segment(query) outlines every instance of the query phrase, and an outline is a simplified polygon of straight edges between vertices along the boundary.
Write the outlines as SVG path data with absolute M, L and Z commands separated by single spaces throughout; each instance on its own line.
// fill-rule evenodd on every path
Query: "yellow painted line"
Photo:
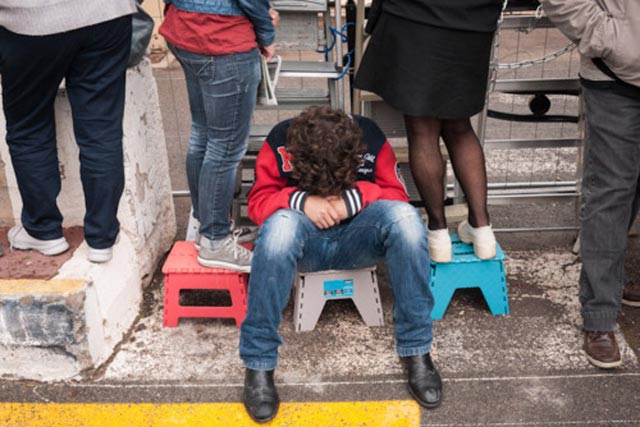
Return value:
M 84 279 L 60 279 L 52 280 L 30 279 L 0 279 L 0 294 L 56 294 L 77 292 L 84 286 Z
M 92 403 L 71 404 L 53 403 L 0 403 L 0 425 L 10 427 L 199 427 L 240 427 L 257 425 L 247 415 L 241 403 L 198 403 L 188 404 L 120 403 L 114 404 Z M 413 401 L 366 401 L 364 402 L 322 402 L 282 403 L 275 419 L 265 425 L 272 427 L 414 427 L 420 426 L 420 413 L 418 405 Z

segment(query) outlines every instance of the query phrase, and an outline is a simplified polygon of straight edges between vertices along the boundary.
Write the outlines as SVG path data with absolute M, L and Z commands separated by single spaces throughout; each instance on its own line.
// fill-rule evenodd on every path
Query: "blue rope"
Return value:
M 346 23 L 341 27 L 340 31 L 333 27 L 329 27 L 332 36 L 332 40 L 330 44 L 327 48 L 318 50 L 316 52 L 325 54 L 325 60 L 329 59 L 328 58 L 328 53 L 332 51 L 335 46 L 337 42 L 339 36 L 341 43 L 348 43 L 348 37 L 346 33 L 349 26 L 356 24 L 352 23 Z M 352 59 L 353 49 L 347 53 L 347 62 L 345 65 L 343 70 L 340 75 L 334 78 L 335 80 L 339 80 L 343 78 L 348 73 L 351 66 Z
M 346 23 L 341 27 L 340 31 L 333 27 L 329 27 L 330 33 L 332 37 L 332 40 L 329 46 L 323 49 L 315 50 L 319 53 L 323 53 L 326 54 L 330 52 L 334 48 L 337 41 L 337 37 L 340 37 L 342 43 L 348 43 L 348 38 L 346 32 L 347 28 L 351 25 L 356 25 L 353 23 Z
M 343 78 L 349 71 L 351 66 L 353 49 L 347 53 L 347 62 L 344 66 L 344 68 L 340 75 L 334 78 L 335 80 L 339 80 Z

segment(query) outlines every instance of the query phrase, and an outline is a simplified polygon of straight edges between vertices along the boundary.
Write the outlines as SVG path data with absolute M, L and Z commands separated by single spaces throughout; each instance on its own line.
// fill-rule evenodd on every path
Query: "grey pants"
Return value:
M 584 176 L 582 185 L 581 246 L 582 269 L 580 279 L 580 299 L 585 330 L 596 331 L 610 331 L 614 329 L 619 311 L 624 283 L 624 256 L 628 230 L 637 215 L 640 197 L 640 98 L 620 95 L 611 91 L 583 87 L 587 127 L 585 146 Z

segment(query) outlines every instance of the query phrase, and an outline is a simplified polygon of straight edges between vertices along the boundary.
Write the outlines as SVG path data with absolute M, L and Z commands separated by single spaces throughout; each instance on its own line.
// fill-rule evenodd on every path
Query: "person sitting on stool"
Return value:
M 394 301 L 396 350 L 407 366 L 409 392 L 425 408 L 436 408 L 442 401 L 442 381 L 430 357 L 433 334 L 430 314 L 434 303 L 429 286 L 428 250 L 425 224 L 417 210 L 408 203 L 408 195 L 399 175 L 395 156 L 383 133 L 372 120 L 325 107 L 309 107 L 296 118 L 279 123 L 269 134 L 257 157 L 255 183 L 248 196 L 249 217 L 261 226 L 254 248 L 249 286 L 247 315 L 241 327 L 240 354 L 246 368 L 243 399 L 248 414 L 257 422 L 265 422 L 274 418 L 278 410 L 279 400 L 273 378 L 281 342 L 278 329 L 289 298 L 296 271 L 311 272 L 326 270 L 360 269 L 385 259 Z

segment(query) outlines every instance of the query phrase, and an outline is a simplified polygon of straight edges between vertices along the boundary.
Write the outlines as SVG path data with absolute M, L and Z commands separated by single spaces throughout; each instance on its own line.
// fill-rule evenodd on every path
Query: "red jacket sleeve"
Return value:
M 287 178 L 280 175 L 276 159 L 272 149 L 265 141 L 256 159 L 255 176 L 255 181 L 248 195 L 248 212 L 249 218 L 257 224 L 260 225 L 275 212 L 280 209 L 290 207 L 290 200 L 293 193 L 300 190 L 296 187 L 287 187 Z
M 362 203 L 362 208 L 378 200 L 394 200 L 408 202 L 409 198 L 404 184 L 400 176 L 396 158 L 391 146 L 386 140 L 383 146 L 378 154 L 375 173 L 375 183 L 364 181 L 358 181 L 355 186 L 360 192 Z

